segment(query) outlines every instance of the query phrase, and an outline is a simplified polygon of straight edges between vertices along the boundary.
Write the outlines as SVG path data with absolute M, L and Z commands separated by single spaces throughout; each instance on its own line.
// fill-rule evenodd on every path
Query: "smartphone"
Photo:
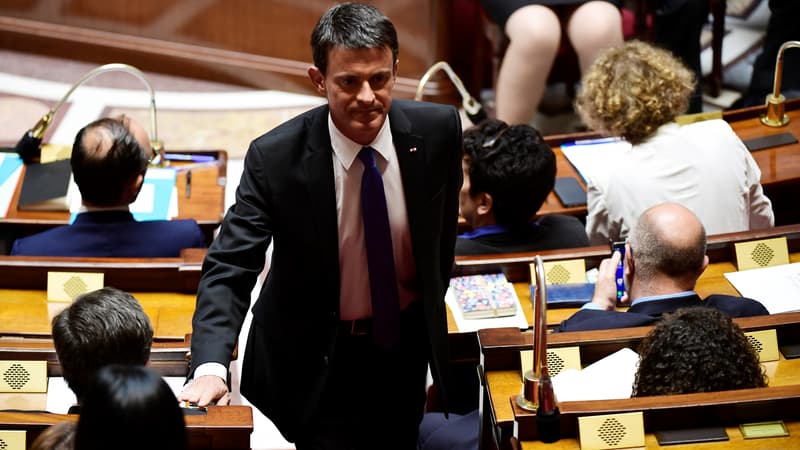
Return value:
M 617 303 L 620 302 L 625 292 L 624 277 L 625 244 L 624 240 L 611 243 L 612 256 L 614 252 L 619 252 L 621 257 L 619 262 L 615 270 L 616 296 Z

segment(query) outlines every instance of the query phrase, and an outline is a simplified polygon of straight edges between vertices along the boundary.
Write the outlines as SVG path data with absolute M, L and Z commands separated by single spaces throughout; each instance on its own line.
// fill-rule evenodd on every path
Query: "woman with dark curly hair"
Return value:
M 673 122 L 676 117 L 686 112 L 695 82 L 693 74 L 669 52 L 638 41 L 630 41 L 600 55 L 582 81 L 582 87 L 576 99 L 576 108 L 586 125 L 602 133 L 625 138 L 633 145 L 632 151 L 612 162 L 615 175 L 603 183 L 588 179 L 586 231 L 593 244 L 603 244 L 626 237 L 637 218 L 647 207 L 666 202 L 681 203 L 699 216 L 708 234 L 715 234 L 771 227 L 775 221 L 770 200 L 764 195 L 760 182 L 760 169 L 742 142 L 724 120 L 709 120 L 681 126 Z
M 665 317 L 645 338 L 640 345 L 639 351 L 640 359 L 634 383 L 633 392 L 634 397 L 742 389 L 767 386 L 767 380 L 756 353 L 739 327 L 728 317 L 716 309 L 704 307 L 683 308 Z

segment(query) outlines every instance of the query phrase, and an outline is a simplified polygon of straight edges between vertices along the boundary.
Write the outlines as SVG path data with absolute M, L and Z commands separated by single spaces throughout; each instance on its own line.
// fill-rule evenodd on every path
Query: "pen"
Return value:
M 186 173 L 186 177 L 185 196 L 186 198 L 190 198 L 191 194 L 191 170 L 187 170 Z

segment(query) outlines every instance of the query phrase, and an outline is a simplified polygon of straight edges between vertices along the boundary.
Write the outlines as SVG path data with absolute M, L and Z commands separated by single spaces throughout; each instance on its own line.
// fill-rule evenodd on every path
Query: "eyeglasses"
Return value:
M 482 144 L 482 148 L 486 149 L 491 148 L 493 147 L 495 143 L 499 140 L 502 135 L 512 127 L 508 126 L 499 131 L 496 135 L 495 135 L 487 140 Z

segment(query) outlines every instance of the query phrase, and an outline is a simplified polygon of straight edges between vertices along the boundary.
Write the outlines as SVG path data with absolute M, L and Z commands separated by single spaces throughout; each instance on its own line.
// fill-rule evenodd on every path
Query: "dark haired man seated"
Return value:
M 463 137 L 464 156 L 462 162 L 464 180 L 461 188 L 459 201 L 461 214 L 472 227 L 472 231 L 458 236 L 455 249 L 456 255 L 470 255 L 529 251 L 588 246 L 589 242 L 582 223 L 575 217 L 560 215 L 547 215 L 536 221 L 531 220 L 553 188 L 556 174 L 555 156 L 538 131 L 527 125 L 509 126 L 502 121 L 491 119 L 465 131 Z
M 15 241 L 11 251 L 11 255 L 46 256 L 129 257 L 176 257 L 183 248 L 206 247 L 203 233 L 193 219 L 137 222 L 129 210 L 129 205 L 135 201 L 141 189 L 152 152 L 149 139 L 144 129 L 135 122 L 123 116 L 119 118 L 105 118 L 92 122 L 78 132 L 72 151 L 71 166 L 75 182 L 81 193 L 82 207 L 73 224 L 55 228 Z
M 78 296 L 70 306 L 55 316 L 52 321 L 52 335 L 57 356 L 61 366 L 64 379 L 75 394 L 79 403 L 85 394 L 90 382 L 100 368 L 109 364 L 146 365 L 149 359 L 154 331 L 149 318 L 135 298 L 126 292 L 113 288 L 107 287 Z M 68 412 L 77 413 L 78 409 L 73 406 Z
M 601 262 L 592 301 L 559 325 L 557 331 L 579 331 L 651 325 L 666 313 L 672 312 L 682 307 L 705 306 L 716 308 L 731 317 L 740 317 L 770 314 L 762 304 L 752 299 L 725 295 L 711 295 L 703 301 L 694 290 L 697 280 L 708 265 L 705 230 L 697 216 L 684 206 L 672 203 L 665 203 L 648 208 L 640 217 L 626 244 L 624 267 L 625 286 L 627 292 L 621 301 L 631 305 L 626 312 L 616 311 L 616 287 L 615 278 L 616 268 L 621 256 L 617 251 L 612 257 Z

